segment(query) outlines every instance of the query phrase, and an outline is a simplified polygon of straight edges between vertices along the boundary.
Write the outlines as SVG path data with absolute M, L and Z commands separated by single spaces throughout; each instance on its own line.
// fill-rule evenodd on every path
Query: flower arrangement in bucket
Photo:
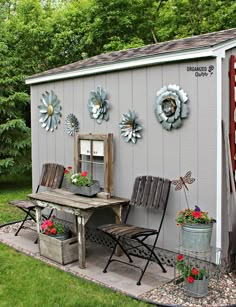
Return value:
M 181 226 L 182 230 L 182 242 L 183 248 L 189 250 L 199 252 L 206 251 L 210 249 L 210 244 L 212 232 L 213 225 L 216 221 L 215 219 L 209 216 L 208 212 L 202 211 L 199 207 L 195 205 L 195 209 L 190 209 L 188 203 L 187 195 L 185 190 L 189 191 L 186 184 L 191 184 L 196 180 L 193 178 L 191 178 L 191 171 L 188 171 L 185 176 L 177 180 L 173 180 L 172 183 L 176 186 L 175 189 L 177 191 L 182 189 L 183 186 L 185 198 L 187 204 L 187 208 L 178 212 L 176 219 L 177 226 Z
M 180 254 L 177 256 L 176 269 L 181 273 L 181 277 L 184 279 L 185 283 L 185 288 L 187 291 L 187 295 L 192 296 L 201 297 L 207 295 L 208 291 L 208 273 L 206 269 L 204 268 L 199 268 L 195 266 L 192 265 L 189 260 L 185 260 L 184 254 Z
M 216 220 L 211 217 L 209 217 L 208 212 L 203 211 L 197 206 L 195 206 L 195 209 L 193 209 L 187 208 L 178 212 L 176 218 L 177 226 L 182 226 L 188 223 L 189 224 L 210 224 L 216 222 L 214 221 Z
M 53 236 L 59 239 L 65 239 L 69 238 L 69 232 L 65 227 L 63 223 L 56 221 L 55 220 L 55 216 L 51 216 L 53 217 L 49 219 L 43 221 L 40 227 L 41 228 L 41 232 L 46 235 Z
M 78 172 L 74 173 L 71 166 L 69 166 L 65 169 L 64 174 L 66 179 L 69 184 L 69 189 L 72 193 L 79 194 L 87 196 L 92 196 L 96 194 L 100 191 L 100 186 L 98 181 L 92 179 L 90 175 L 87 171 Z

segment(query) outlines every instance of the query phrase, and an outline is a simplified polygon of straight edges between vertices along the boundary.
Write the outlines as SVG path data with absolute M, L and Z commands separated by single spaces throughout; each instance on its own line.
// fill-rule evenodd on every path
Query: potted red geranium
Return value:
M 208 251 L 210 248 L 211 237 L 212 233 L 213 225 L 216 221 L 215 219 L 209 216 L 208 212 L 202 210 L 196 205 L 194 210 L 189 208 L 182 210 L 177 213 L 176 222 L 178 226 L 181 226 L 182 230 L 182 242 L 183 248 L 189 250 L 199 252 Z
M 191 262 L 189 258 L 185 259 L 185 256 L 181 254 L 180 253 L 177 257 L 176 268 L 179 272 L 185 283 L 184 287 L 187 295 L 195 297 L 202 297 L 207 295 L 208 291 L 208 273 L 206 269 L 204 268 L 197 267 L 191 264 Z

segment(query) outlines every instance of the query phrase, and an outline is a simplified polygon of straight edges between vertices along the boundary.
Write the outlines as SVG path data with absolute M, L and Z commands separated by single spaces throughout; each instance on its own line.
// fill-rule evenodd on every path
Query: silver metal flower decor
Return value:
M 74 136 L 79 130 L 79 122 L 75 115 L 71 113 L 66 117 L 65 123 L 66 131 L 70 136 Z
M 182 123 L 182 119 L 187 118 L 189 112 L 189 108 L 186 103 L 187 103 L 188 99 L 186 94 L 178 85 L 169 85 L 162 88 L 157 92 L 154 106 L 157 119 L 162 125 L 166 130 L 171 130 L 171 128 L 177 128 L 181 127 Z
M 40 100 L 42 104 L 37 107 L 40 111 L 39 117 L 40 116 L 39 122 L 40 122 L 42 127 L 46 129 L 48 131 L 54 131 L 54 129 L 57 129 L 59 122 L 60 124 L 61 111 L 60 113 L 61 109 L 60 103 L 57 97 L 53 91 L 51 89 L 50 93 L 46 91 L 45 94 L 42 94 L 42 99 L 40 99 Z
M 119 124 L 121 132 L 121 135 L 125 138 L 126 142 L 133 141 L 131 142 L 136 143 L 137 139 L 142 137 L 141 136 L 140 132 L 142 129 L 142 128 L 138 121 L 138 117 L 136 113 L 129 110 L 129 112 L 125 114 L 123 114 L 122 122 Z
M 95 91 L 91 91 L 90 93 L 90 97 L 88 103 L 88 108 L 90 115 L 91 118 L 96 120 L 98 124 L 101 124 L 103 120 L 106 120 L 107 121 L 109 117 L 108 114 L 109 103 L 107 99 L 106 98 L 106 91 L 100 86 L 102 85 L 98 85 L 97 88 L 96 93 Z

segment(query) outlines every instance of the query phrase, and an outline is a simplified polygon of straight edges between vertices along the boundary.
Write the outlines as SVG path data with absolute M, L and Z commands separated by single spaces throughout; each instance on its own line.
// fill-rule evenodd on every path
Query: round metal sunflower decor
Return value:
M 129 112 L 125 114 L 123 114 L 122 122 L 119 124 L 121 132 L 121 135 L 125 138 L 126 142 L 133 141 L 131 142 L 136 143 L 137 139 L 142 137 L 141 136 L 140 132 L 142 129 L 142 128 L 138 121 L 136 113 L 129 110 Z
M 79 130 L 79 124 L 78 120 L 74 114 L 69 114 L 66 118 L 65 123 L 66 131 L 70 136 L 74 136 Z
M 42 99 L 40 99 L 40 100 L 42 104 L 37 107 L 40 111 L 40 116 L 39 123 L 40 121 L 42 127 L 46 129 L 48 131 L 53 131 L 58 128 L 58 124 L 60 123 L 61 112 L 60 113 L 61 109 L 60 103 L 57 97 L 53 91 L 52 92 L 52 89 L 50 93 L 46 91 L 45 94 L 42 94 Z
M 88 108 L 90 115 L 91 118 L 96 120 L 98 124 L 101 124 L 103 120 L 106 120 L 107 121 L 109 117 L 108 114 L 109 103 L 107 99 L 106 98 L 106 92 L 99 84 L 97 87 L 96 93 L 95 91 L 91 91 L 90 93 L 90 97 L 88 103 Z
M 177 128 L 181 127 L 182 123 L 182 119 L 183 119 L 188 117 L 189 109 L 187 105 L 188 98 L 186 94 L 178 85 L 169 85 L 162 88 L 157 92 L 154 106 L 155 108 L 155 112 L 157 119 L 162 125 L 166 130 L 170 130 L 173 128 Z

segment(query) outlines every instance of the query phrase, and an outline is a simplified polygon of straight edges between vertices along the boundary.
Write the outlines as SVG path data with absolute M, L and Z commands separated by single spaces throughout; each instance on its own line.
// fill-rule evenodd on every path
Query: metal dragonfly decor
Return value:
M 187 197 L 185 189 L 188 191 L 188 190 L 187 184 L 192 184 L 195 180 L 195 178 L 191 178 L 192 173 L 193 172 L 189 171 L 182 177 L 181 175 L 178 180 L 174 180 L 171 182 L 174 186 L 175 184 L 175 191 L 181 190 L 183 188 L 186 201 L 188 208 L 189 208 Z

